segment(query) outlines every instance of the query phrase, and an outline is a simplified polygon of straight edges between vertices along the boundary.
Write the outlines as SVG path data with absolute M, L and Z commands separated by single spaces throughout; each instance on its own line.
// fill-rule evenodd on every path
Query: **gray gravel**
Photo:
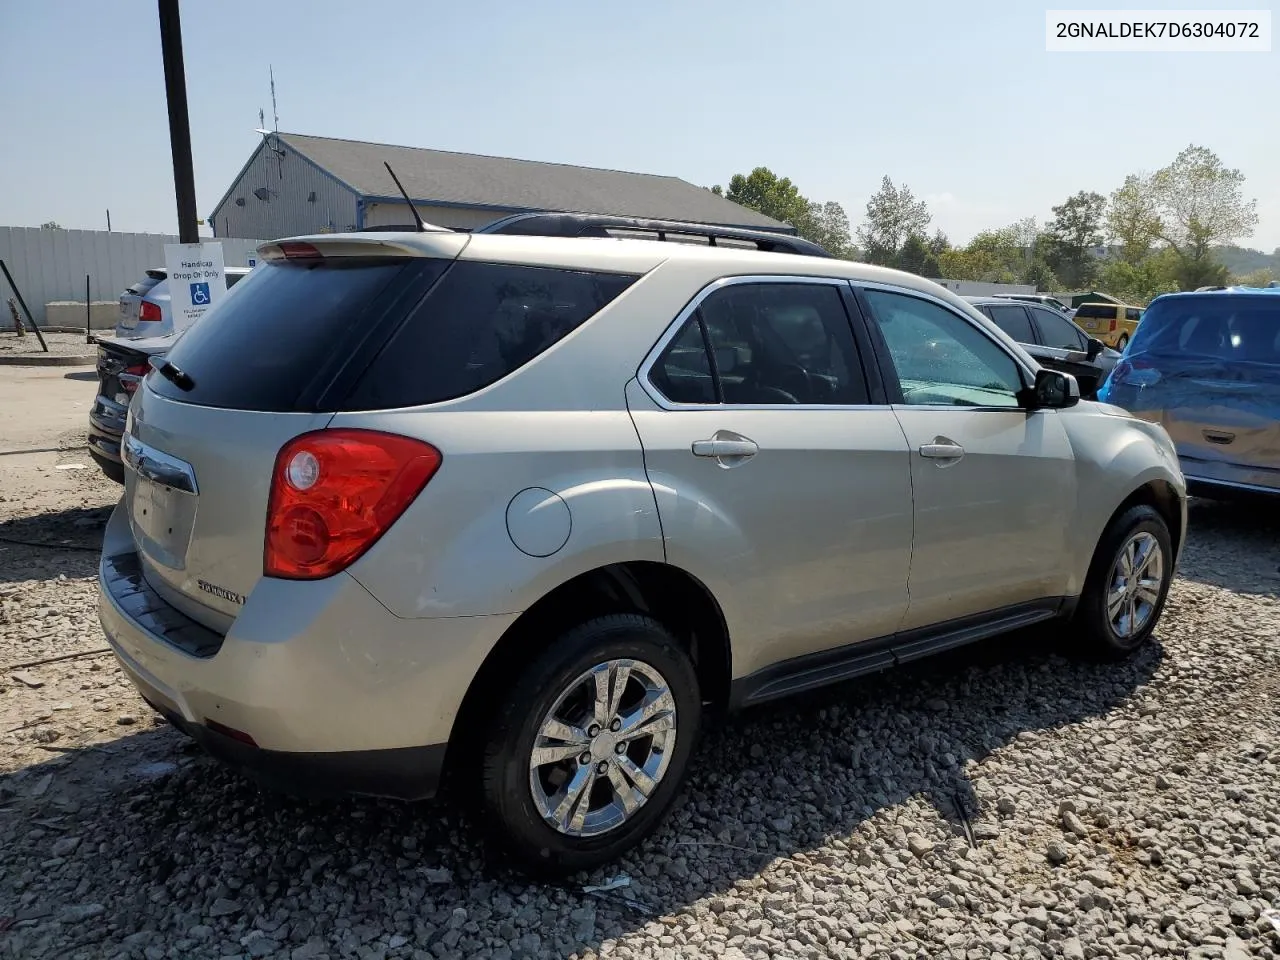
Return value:
M 42 332 L 48 351 L 43 351 L 38 337 L 28 328 L 25 336 L 17 337 L 10 324 L 7 329 L 0 328 L 0 356 L 14 356 L 30 354 L 44 354 L 58 356 L 96 357 L 97 345 L 86 343 L 85 332 Z M 0 301 L 0 311 L 3 311 L 4 323 L 8 324 L 8 307 Z M 113 330 L 95 330 L 94 336 L 112 336 Z
M 531 884 L 492 862 L 477 830 L 446 805 L 410 807 L 370 801 L 304 802 L 265 794 L 194 750 L 138 702 L 109 658 L 91 657 L 22 671 L 36 686 L 0 674 L 0 957 L 69 958 L 709 957 L 1070 958 L 1117 957 L 1280 958 L 1280 936 L 1263 912 L 1280 905 L 1280 513 L 1197 504 L 1190 544 L 1155 645 L 1129 664 L 1101 667 L 1070 658 L 1071 636 L 1029 632 L 738 719 L 706 739 L 684 802 L 654 841 L 610 870 L 563 885 Z M 0 554 L 0 664 L 28 659 L 31 651 L 91 650 L 101 644 L 92 602 L 93 555 L 11 546 Z M 14 519 L 18 506 L 0 503 L 0 533 L 58 540 L 90 527 Z M 593 896 L 580 890 L 619 871 L 631 886 Z M 102 484 L 88 510 L 115 492 Z

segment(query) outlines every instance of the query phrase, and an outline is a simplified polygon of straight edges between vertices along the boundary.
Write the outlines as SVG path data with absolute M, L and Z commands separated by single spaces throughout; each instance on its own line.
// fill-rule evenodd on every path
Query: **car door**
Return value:
M 910 447 L 915 510 L 915 532 L 909 585 L 910 603 L 901 628 L 909 630 L 1059 596 L 1066 585 L 1067 532 L 1073 520 L 1077 486 L 1072 452 L 1057 410 L 1022 410 L 1015 395 L 1030 381 L 1030 371 L 994 337 L 950 305 L 925 294 L 894 287 L 865 284 L 858 294 L 873 322 L 869 326 L 877 344 L 887 390 Z
M 682 314 L 627 388 L 628 404 L 644 449 L 646 468 L 656 496 L 668 562 L 698 577 L 718 599 L 734 644 L 735 678 L 792 657 L 893 634 L 906 611 L 913 519 L 909 455 L 901 427 L 863 367 L 870 346 L 863 328 L 860 350 L 845 304 L 853 302 L 846 281 L 777 277 L 725 278 L 705 289 Z

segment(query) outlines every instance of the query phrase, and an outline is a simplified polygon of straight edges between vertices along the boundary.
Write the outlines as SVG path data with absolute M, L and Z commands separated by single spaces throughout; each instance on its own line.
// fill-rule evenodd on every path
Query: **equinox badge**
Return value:
M 196 581 L 201 590 L 225 600 L 240 605 L 244 605 L 244 597 L 240 594 L 204 580 L 200 579 Z

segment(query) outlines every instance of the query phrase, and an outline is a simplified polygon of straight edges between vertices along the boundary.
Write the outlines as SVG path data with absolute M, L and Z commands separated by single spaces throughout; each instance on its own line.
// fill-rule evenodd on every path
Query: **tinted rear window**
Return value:
M 1146 310 L 1129 347 L 1129 356 L 1142 354 L 1177 355 L 1217 360 L 1280 364 L 1280 295 L 1216 295 L 1193 297 L 1176 297 L 1157 301 Z
M 195 387 L 186 392 L 157 374 L 149 375 L 148 384 L 156 392 L 176 400 L 210 406 L 265 411 L 295 411 L 320 371 L 350 351 L 374 309 L 374 302 L 404 271 L 443 271 L 446 262 L 431 260 L 363 260 L 343 259 L 262 264 L 237 284 L 237 291 L 209 311 L 176 342 L 168 360 L 192 378 Z
M 1115 307 L 1102 304 L 1082 304 L 1077 311 L 1076 316 L 1082 318 L 1105 318 L 1116 317 L 1117 313 Z
M 435 403 L 472 393 L 501 379 L 544 352 L 606 306 L 636 280 L 635 276 L 467 261 L 456 262 L 391 337 L 340 407 L 349 410 L 394 408 Z

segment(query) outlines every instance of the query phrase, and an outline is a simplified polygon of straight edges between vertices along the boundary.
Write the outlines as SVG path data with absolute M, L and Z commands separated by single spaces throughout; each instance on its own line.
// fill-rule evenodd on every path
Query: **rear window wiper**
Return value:
M 195 382 L 188 374 L 172 363 L 167 360 L 160 361 L 152 357 L 150 361 L 151 367 L 186 393 L 194 388 Z

